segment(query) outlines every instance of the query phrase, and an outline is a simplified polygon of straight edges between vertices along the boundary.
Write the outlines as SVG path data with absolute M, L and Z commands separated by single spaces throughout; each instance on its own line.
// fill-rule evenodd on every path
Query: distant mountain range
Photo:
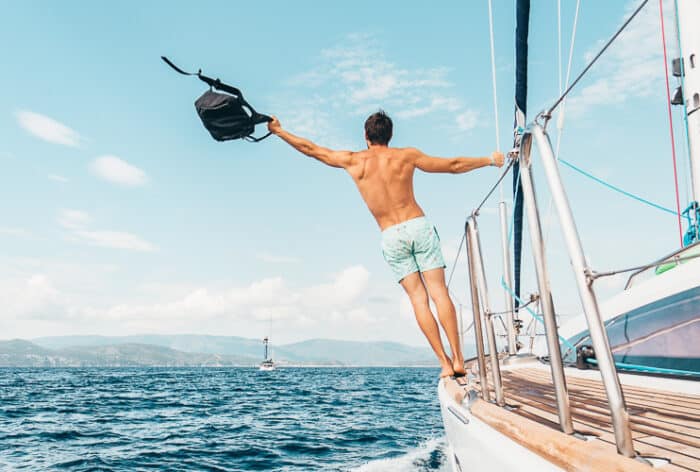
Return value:
M 67 336 L 45 337 L 29 340 L 12 340 L 0 341 L 0 367 L 100 367 L 155 366 L 179 367 L 210 366 L 255 366 L 261 361 L 263 348 L 260 340 L 228 336 L 188 335 L 138 335 L 134 336 Z M 272 347 L 274 361 L 282 365 L 363 366 L 437 366 L 434 354 L 427 348 L 415 347 L 393 342 L 362 342 L 316 339 Z

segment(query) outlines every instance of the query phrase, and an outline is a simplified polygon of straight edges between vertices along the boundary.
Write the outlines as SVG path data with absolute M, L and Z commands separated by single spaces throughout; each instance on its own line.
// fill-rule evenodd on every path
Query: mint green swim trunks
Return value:
M 416 272 L 423 272 L 434 269 L 446 267 L 441 249 L 440 241 L 436 228 L 424 217 L 418 217 L 387 228 L 382 233 L 382 251 L 385 259 L 391 268 L 398 282 L 410 274 Z

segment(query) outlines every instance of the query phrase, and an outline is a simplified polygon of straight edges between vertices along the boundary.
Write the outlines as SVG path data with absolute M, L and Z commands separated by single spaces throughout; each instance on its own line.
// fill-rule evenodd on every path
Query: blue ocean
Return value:
M 445 442 L 436 394 L 438 368 L 282 368 L 270 373 L 248 368 L 106 368 L 26 369 L 0 368 L 0 470 L 136 471 L 141 470 L 193 471 L 446 471 Z

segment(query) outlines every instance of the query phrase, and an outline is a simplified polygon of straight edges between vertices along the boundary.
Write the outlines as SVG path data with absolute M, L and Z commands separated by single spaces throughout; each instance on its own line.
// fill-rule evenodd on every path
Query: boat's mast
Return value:
M 264 360 L 267 360 L 268 358 L 268 344 L 269 342 L 268 337 L 265 337 L 263 341 L 264 345 Z
M 528 46 L 530 6 L 530 0 L 517 0 L 516 7 L 516 33 L 515 42 L 516 56 L 515 79 L 515 90 L 514 149 L 520 146 L 521 132 L 526 127 L 527 100 Z M 516 296 L 515 301 L 515 317 L 518 315 L 521 279 L 523 213 L 523 195 L 519 175 L 519 164 L 517 160 L 513 166 L 513 190 L 515 197 L 514 201 L 513 248 L 513 262 L 514 266 L 513 275 L 514 291 Z
M 698 25 L 700 18 L 700 3 L 696 0 L 676 0 L 681 55 L 682 85 L 682 96 L 685 103 L 684 113 L 686 113 L 692 188 L 692 199 L 694 203 L 700 201 L 700 29 Z M 694 215 L 690 214 L 694 224 L 697 225 Z

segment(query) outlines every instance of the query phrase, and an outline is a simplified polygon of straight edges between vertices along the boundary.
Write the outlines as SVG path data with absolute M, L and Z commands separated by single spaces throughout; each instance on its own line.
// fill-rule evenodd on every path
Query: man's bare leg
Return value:
M 465 373 L 463 356 L 459 339 L 458 326 L 454 304 L 451 299 L 445 282 L 444 269 L 440 268 L 427 271 L 422 273 L 428 292 L 436 307 L 438 312 L 438 317 L 449 342 L 453 359 L 453 369 L 456 374 L 463 374 Z
M 410 298 L 417 321 L 421 329 L 439 360 L 442 370 L 439 377 L 452 376 L 454 373 L 452 362 L 445 352 L 440 335 L 438 326 L 430 309 L 427 293 L 419 272 L 415 272 L 405 277 L 401 282 L 401 284 Z

